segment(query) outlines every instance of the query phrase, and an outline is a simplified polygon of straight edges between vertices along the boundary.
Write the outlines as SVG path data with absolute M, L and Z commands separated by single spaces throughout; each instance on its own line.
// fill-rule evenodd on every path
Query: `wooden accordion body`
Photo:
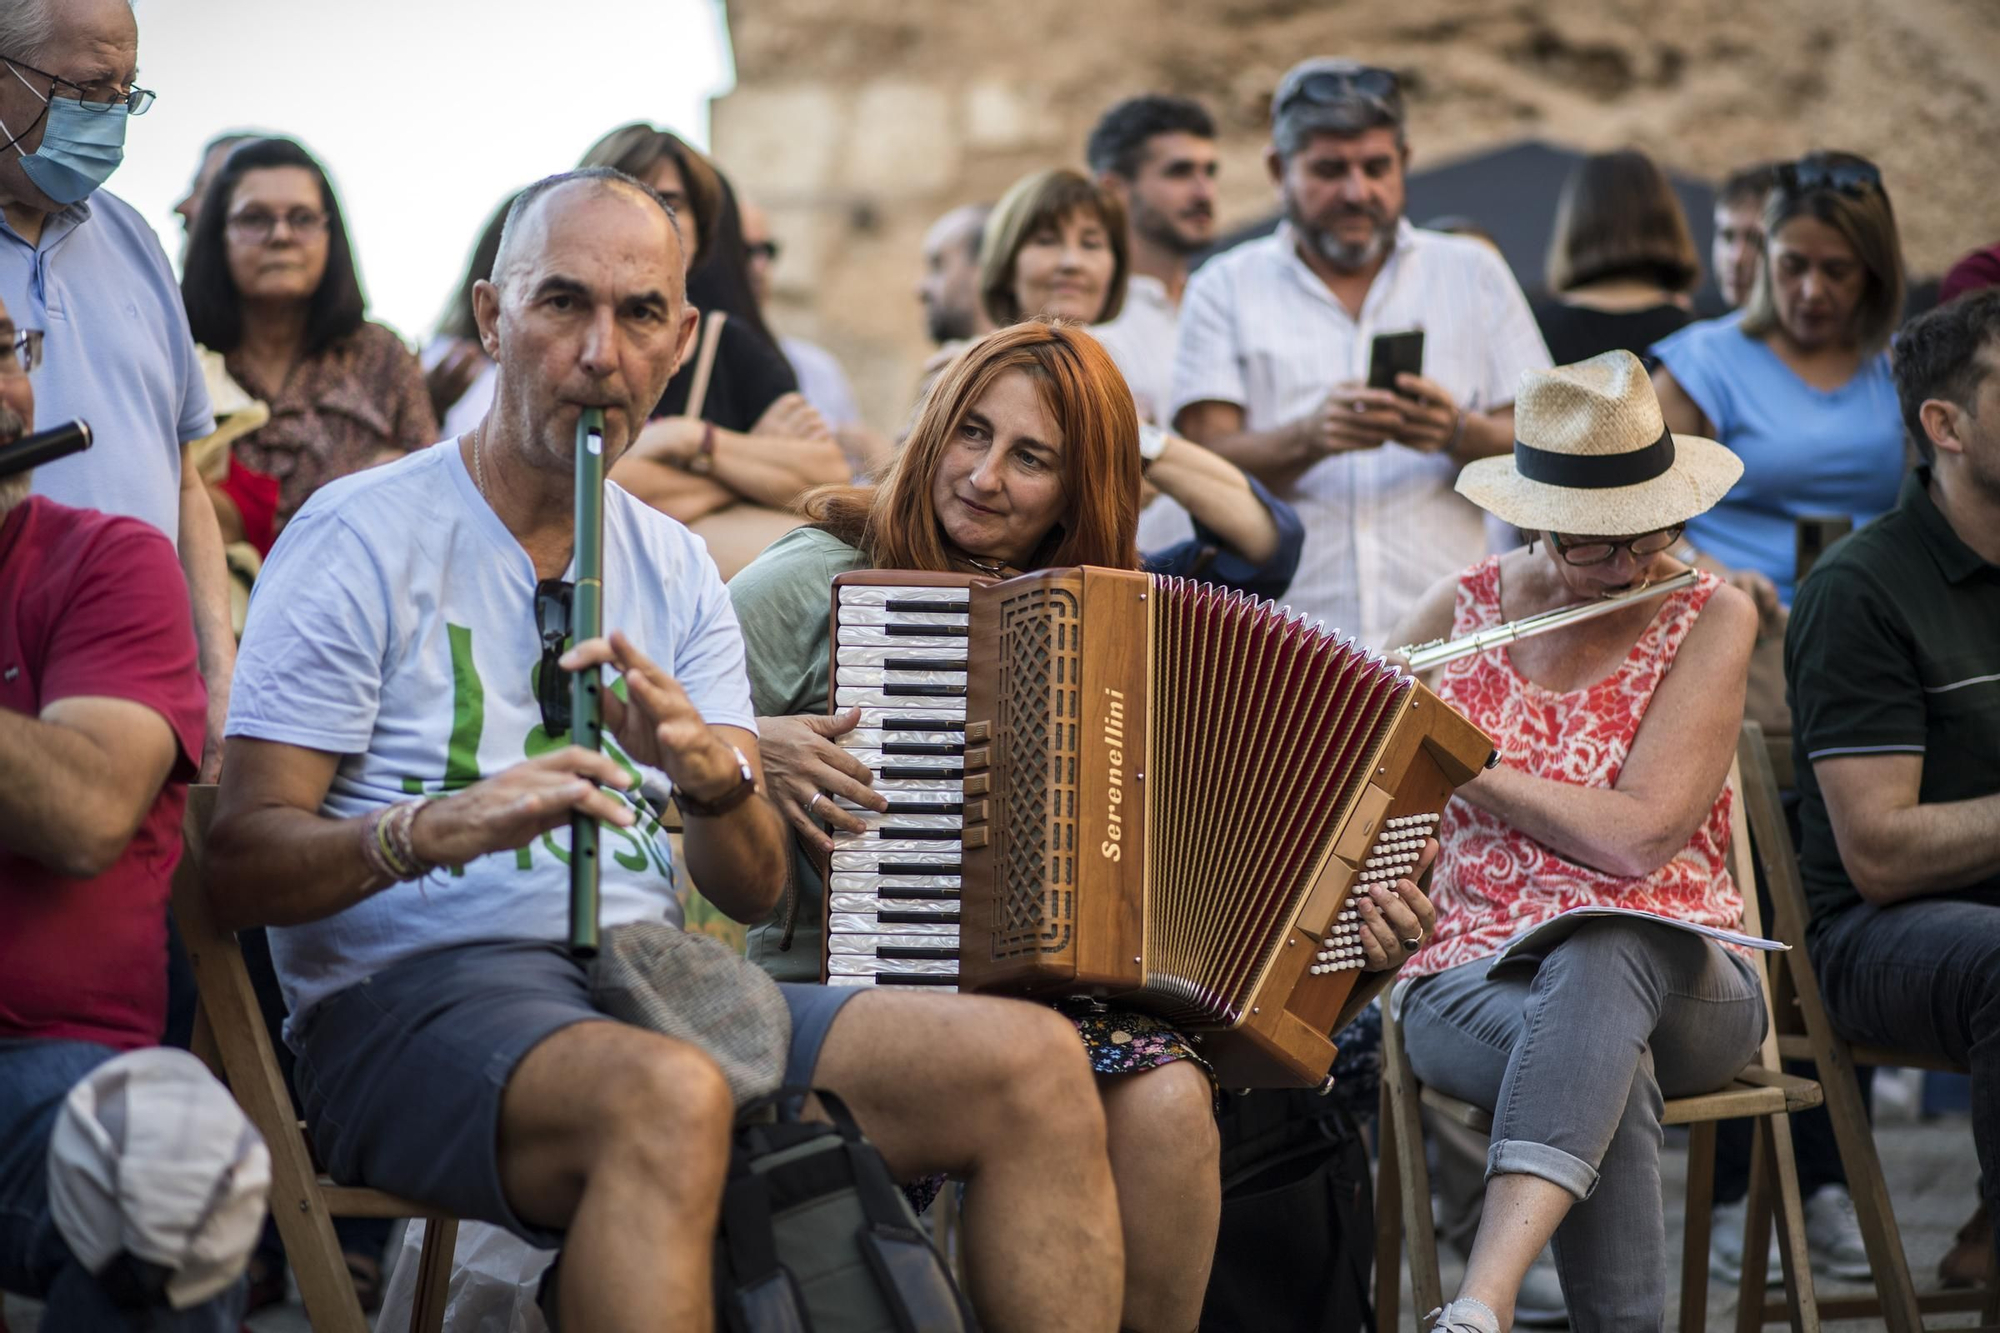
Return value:
M 1493 759 L 1492 742 L 1416 680 L 1356 646 L 1255 599 L 1190 580 L 1086 567 L 1043 571 L 968 588 L 966 647 L 957 935 L 958 984 L 968 990 L 1041 997 L 1086 996 L 1157 1015 L 1194 1038 L 1227 1087 L 1304 1086 L 1322 1081 L 1336 1052 L 1330 1035 L 1363 967 L 1353 892 L 1408 872 L 1452 791 Z M 839 585 L 913 578 L 879 570 L 837 581 L 834 708 L 840 699 Z

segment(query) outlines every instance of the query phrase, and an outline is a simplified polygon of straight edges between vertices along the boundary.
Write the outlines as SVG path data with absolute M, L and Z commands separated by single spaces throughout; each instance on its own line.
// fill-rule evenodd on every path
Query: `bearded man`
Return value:
M 1293 67 L 1278 86 L 1266 162 L 1286 218 L 1273 235 L 1243 244 L 1198 269 L 1183 300 L 1166 425 L 1231 459 L 1296 508 L 1307 529 L 1304 555 L 1287 599 L 1294 608 L 1377 647 L 1425 586 L 1478 560 L 1488 546 L 1482 514 L 1452 489 L 1463 463 L 1513 448 L 1513 391 L 1522 374 L 1551 363 L 1523 294 L 1500 256 L 1479 241 L 1416 229 L 1404 217 L 1407 165 L 1402 84 L 1394 71 L 1317 57 Z M 1421 374 L 1401 373 L 1393 389 L 1366 387 L 1374 337 L 1414 329 L 1425 331 Z M 1174 539 L 1180 516 L 1155 505 L 1142 522 L 1141 543 Z

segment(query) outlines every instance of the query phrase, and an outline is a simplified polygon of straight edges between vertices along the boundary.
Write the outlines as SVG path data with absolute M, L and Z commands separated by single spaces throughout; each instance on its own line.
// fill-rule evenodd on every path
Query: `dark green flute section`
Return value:
M 574 448 L 574 586 L 571 615 L 571 642 L 576 645 L 603 634 L 603 496 L 605 477 L 603 446 L 604 415 L 600 408 L 588 408 L 579 417 Z M 599 827 L 596 818 L 576 813 L 571 821 L 570 892 L 570 952 L 579 959 L 594 958 L 599 948 L 600 893 Z M 593 666 L 573 674 L 571 740 L 586 749 L 602 750 L 601 667 Z

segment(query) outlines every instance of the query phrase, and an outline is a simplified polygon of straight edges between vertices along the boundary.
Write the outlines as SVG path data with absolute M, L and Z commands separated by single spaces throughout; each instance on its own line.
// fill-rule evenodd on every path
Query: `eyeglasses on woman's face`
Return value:
M 1565 562 L 1574 566 L 1589 566 L 1609 562 L 1621 549 L 1627 550 L 1636 558 L 1649 558 L 1671 549 L 1680 540 L 1685 524 L 1677 524 L 1670 527 L 1625 538 L 1567 534 L 1552 532 L 1548 534 L 1552 545 Z
M 322 211 L 299 207 L 279 214 L 254 205 L 230 216 L 224 225 L 231 239 L 243 244 L 254 245 L 266 244 L 275 236 L 281 224 L 294 240 L 309 240 L 325 234 L 329 225 L 329 216 Z

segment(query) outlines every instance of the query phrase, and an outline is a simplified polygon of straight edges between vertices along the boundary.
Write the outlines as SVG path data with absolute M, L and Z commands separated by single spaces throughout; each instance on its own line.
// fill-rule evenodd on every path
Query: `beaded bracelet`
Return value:
M 384 826 L 397 860 L 407 869 L 403 878 L 412 879 L 421 878 L 436 867 L 420 859 L 414 850 L 413 831 L 414 820 L 424 804 L 422 800 L 410 800 L 397 804 L 384 819 Z

